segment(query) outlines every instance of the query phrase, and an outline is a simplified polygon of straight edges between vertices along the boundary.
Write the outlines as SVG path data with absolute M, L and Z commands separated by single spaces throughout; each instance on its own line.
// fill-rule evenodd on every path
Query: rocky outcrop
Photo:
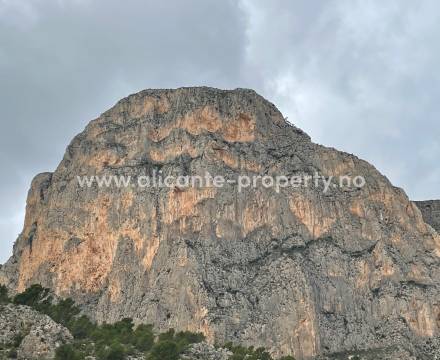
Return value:
M 333 354 L 328 356 L 320 356 L 313 360 L 379 360 L 393 360 L 397 359 L 408 360 L 417 360 L 418 358 L 409 351 L 399 346 L 392 346 L 387 348 L 373 349 L 367 351 L 363 351 L 351 353 L 345 353 L 347 352 Z
M 137 322 L 153 323 L 158 330 L 177 329 L 203 332 L 210 343 L 232 342 L 267 347 L 275 356 L 291 354 L 300 360 L 321 354 L 404 345 L 426 355 L 414 344 L 438 338 L 440 322 L 439 268 L 440 236 L 423 219 L 421 213 L 401 189 L 396 188 L 370 164 L 354 156 L 315 144 L 302 131 L 288 123 L 273 105 L 251 90 L 224 91 L 207 88 L 184 88 L 175 90 L 146 90 L 122 100 L 87 126 L 70 144 L 62 161 L 54 173 L 39 174 L 33 181 L 28 196 L 24 228 L 15 245 L 13 256 L 1 270 L 0 281 L 16 291 L 35 283 L 41 283 L 59 295 L 73 297 L 97 321 L 111 321 L 130 316 Z M 165 175 L 221 175 L 229 180 L 220 187 L 159 187 L 119 186 L 79 185 L 77 176 L 131 176 L 133 180 L 159 173 Z M 232 180 L 245 176 L 300 176 L 308 179 L 308 186 L 288 186 L 277 189 L 260 185 L 241 189 Z M 366 182 L 364 187 L 332 186 L 326 193 L 322 181 L 311 180 L 315 172 L 327 179 L 342 176 L 362 176 Z
M 217 348 L 212 345 L 203 342 L 194 344 L 180 356 L 180 360 L 227 360 L 234 354 L 227 349 L 221 348 Z
M 32 359 L 54 359 L 56 348 L 65 343 L 71 342 L 73 338 L 69 331 L 61 325 L 54 322 L 51 318 L 32 309 L 26 306 L 9 305 L 0 305 L 0 343 L 4 350 L 0 352 L 0 358 L 14 358 L 31 360 Z
M 422 214 L 424 221 L 433 227 L 436 231 L 440 233 L 440 200 L 431 200 L 427 201 L 415 201 L 415 203 L 420 210 Z

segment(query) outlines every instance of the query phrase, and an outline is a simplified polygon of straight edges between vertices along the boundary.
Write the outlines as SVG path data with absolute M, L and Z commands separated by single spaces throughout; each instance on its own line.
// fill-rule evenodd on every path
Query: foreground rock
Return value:
M 226 349 L 222 348 L 217 348 L 212 345 L 203 342 L 192 345 L 184 354 L 183 353 L 180 357 L 181 360 L 228 360 L 231 355 L 232 357 L 232 352 Z
M 0 343 L 3 349 L 0 353 L 0 358 L 37 359 L 54 359 L 56 348 L 65 343 L 71 342 L 73 338 L 69 331 L 61 325 L 54 322 L 51 318 L 32 309 L 26 306 L 9 305 L 0 305 Z
M 326 356 L 320 356 L 313 360 L 394 360 L 398 359 L 403 360 L 419 360 L 416 356 L 411 354 L 410 352 L 397 346 L 393 346 L 388 348 L 376 349 L 371 350 L 352 353 L 340 353 L 332 355 Z
M 24 228 L 14 247 L 14 255 L 0 271 L 0 281 L 16 292 L 36 282 L 51 288 L 58 295 L 72 297 L 96 320 L 109 322 L 129 316 L 138 322 L 151 323 L 160 331 L 170 328 L 204 333 L 210 343 L 234 343 L 267 347 L 275 356 L 291 354 L 300 359 L 330 353 L 405 345 L 415 348 L 420 358 L 430 352 L 416 346 L 418 342 L 433 341 L 439 336 L 440 235 L 426 224 L 421 213 L 401 189 L 396 188 L 370 164 L 351 155 L 312 143 L 306 134 L 286 122 L 275 106 L 250 90 L 224 91 L 206 88 L 187 88 L 174 90 L 147 90 L 124 99 L 91 123 L 71 142 L 56 172 L 36 175 L 29 192 Z M 366 181 L 364 188 L 331 186 L 325 193 L 323 183 L 311 181 L 307 187 L 266 188 L 260 185 L 239 190 L 237 184 L 226 182 L 223 187 L 209 188 L 114 186 L 79 186 L 77 176 L 152 176 L 160 170 L 164 175 L 221 175 L 234 181 L 241 175 L 312 176 L 316 173 L 325 177 L 362 176 Z

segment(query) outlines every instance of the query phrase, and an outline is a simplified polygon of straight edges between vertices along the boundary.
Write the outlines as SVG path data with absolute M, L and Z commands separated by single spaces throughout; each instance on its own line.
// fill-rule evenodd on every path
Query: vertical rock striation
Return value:
M 231 341 L 268 348 L 274 355 L 291 354 L 300 359 L 337 352 L 385 347 L 395 344 L 433 359 L 440 323 L 439 268 L 440 236 L 423 219 L 422 214 L 401 189 L 396 188 L 370 164 L 354 156 L 315 144 L 302 131 L 286 122 L 275 106 L 251 90 L 224 91 L 210 88 L 182 88 L 175 90 L 146 90 L 125 98 L 88 125 L 84 131 L 73 139 L 55 173 L 39 174 L 33 181 L 29 192 L 24 227 L 14 247 L 14 255 L 0 271 L 0 281 L 18 292 L 34 282 L 52 288 L 58 295 L 74 297 L 97 321 L 113 321 L 125 317 L 154 324 L 160 330 L 172 328 L 203 332 L 211 343 Z M 237 184 L 226 182 L 223 187 L 119 187 L 79 186 L 77 176 L 151 176 L 160 171 L 165 175 L 221 175 L 232 180 L 241 175 L 332 176 L 363 176 L 367 184 L 361 188 L 332 186 L 326 193 L 321 182 L 300 187 L 266 188 L 260 185 L 239 190 Z

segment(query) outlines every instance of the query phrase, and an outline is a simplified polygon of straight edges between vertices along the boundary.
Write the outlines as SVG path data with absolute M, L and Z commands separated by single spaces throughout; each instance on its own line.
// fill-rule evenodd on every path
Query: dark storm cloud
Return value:
M 237 84 L 244 51 L 244 15 L 233 1 L 196 0 L 192 1 L 58 1 L 0 0 L 0 101 L 1 111 L 0 158 L 2 171 L 0 219 L 0 262 L 9 256 L 11 245 L 22 226 L 25 197 L 32 177 L 39 172 L 53 170 L 61 159 L 65 148 L 74 135 L 83 129 L 88 121 L 97 116 L 122 97 L 147 87 L 170 87 L 196 85 L 208 85 L 225 87 L 233 83 Z
M 67 144 L 87 123 L 122 97 L 144 88 L 207 85 L 229 88 L 251 86 L 279 106 L 289 120 L 306 130 L 316 141 L 357 154 L 373 163 L 397 185 L 404 187 L 412 198 L 438 198 L 440 169 L 438 165 L 440 130 L 437 99 L 440 95 L 440 76 L 436 70 L 440 59 L 440 5 L 434 1 L 411 2 L 393 1 L 265 1 L 261 0 L 225 1 L 196 0 L 192 1 L 38 0 L 0 0 L 0 106 L 1 110 L 0 161 L 2 176 L 0 219 L 0 263 L 9 256 L 11 245 L 22 225 L 25 196 L 33 175 L 42 171 L 52 171 L 60 160 Z
M 316 1 L 306 2 L 264 1 L 245 1 L 250 18 L 248 57 L 253 68 L 264 74 L 264 86 L 262 92 L 274 100 L 291 121 L 308 132 L 314 140 L 358 155 L 374 164 L 397 185 L 403 187 L 413 199 L 440 198 L 440 167 L 437 160 L 440 155 L 440 125 L 438 100 L 440 96 L 440 74 L 437 70 L 440 59 L 440 4 L 435 1 L 408 2 L 396 1 Z

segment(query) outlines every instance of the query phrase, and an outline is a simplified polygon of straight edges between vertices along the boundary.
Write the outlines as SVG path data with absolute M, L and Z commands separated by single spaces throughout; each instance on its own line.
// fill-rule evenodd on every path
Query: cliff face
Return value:
M 420 210 L 425 221 L 427 223 L 433 227 L 436 231 L 440 233 L 440 200 L 432 200 L 428 201 L 415 201 L 415 203 Z
M 70 144 L 62 161 L 54 173 L 39 174 L 33 181 L 28 196 L 24 228 L 14 247 L 14 255 L 1 270 L 0 281 L 17 291 L 37 282 L 61 295 L 73 297 L 98 321 L 113 321 L 125 317 L 154 324 L 160 330 L 173 328 L 204 332 L 210 342 L 232 341 L 269 348 L 275 355 L 292 354 L 299 359 L 346 350 L 375 348 L 403 344 L 411 352 L 432 355 L 440 324 L 439 269 L 440 235 L 425 223 L 419 210 L 400 189 L 395 188 L 369 164 L 353 156 L 314 144 L 306 134 L 286 122 L 276 107 L 251 90 L 224 91 L 206 88 L 184 88 L 175 90 L 147 90 L 124 99 L 91 123 Z M 222 175 L 231 179 L 241 175 L 312 175 L 316 172 L 326 177 L 345 175 L 365 177 L 366 185 L 361 188 L 333 187 L 325 194 L 321 183 L 304 187 L 266 188 L 259 186 L 238 190 L 237 184 L 227 183 L 221 188 L 168 188 L 79 186 L 77 176 L 104 175 L 147 176 L 161 170 L 163 175 Z

